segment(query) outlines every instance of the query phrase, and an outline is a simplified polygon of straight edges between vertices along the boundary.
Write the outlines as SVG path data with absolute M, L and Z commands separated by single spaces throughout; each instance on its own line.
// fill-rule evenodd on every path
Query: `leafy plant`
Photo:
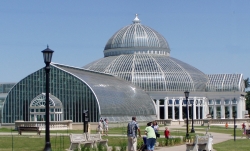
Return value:
M 81 146 L 81 151 L 91 151 L 93 150 L 89 147 L 83 146 L 82 148 Z
M 166 139 L 165 142 L 165 146 L 169 146 L 169 139 Z
M 120 141 L 120 151 L 126 151 L 127 145 L 126 141 L 122 140 L 124 141 Z
M 107 147 L 100 144 L 99 143 L 97 147 L 98 151 L 107 151 Z
M 175 144 L 181 144 L 182 143 L 182 139 L 179 137 L 173 139 L 175 139 Z
M 112 146 L 112 151 L 116 151 L 116 147 L 114 146 Z
M 141 148 L 144 144 L 145 143 L 141 140 L 137 140 L 137 148 Z

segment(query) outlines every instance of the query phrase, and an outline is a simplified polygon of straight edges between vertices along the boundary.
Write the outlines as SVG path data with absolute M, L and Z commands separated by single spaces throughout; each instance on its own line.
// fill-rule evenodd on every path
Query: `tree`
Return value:
M 245 95 L 246 101 L 246 110 L 250 111 L 250 91 L 246 91 L 246 97 Z M 250 83 L 249 78 L 248 78 L 244 80 L 245 84 L 245 90 L 250 87 Z
M 246 97 L 245 95 L 246 101 L 246 110 L 250 111 L 250 91 L 246 91 Z
M 250 87 L 250 83 L 249 78 L 245 79 L 244 78 L 245 88 L 246 89 Z

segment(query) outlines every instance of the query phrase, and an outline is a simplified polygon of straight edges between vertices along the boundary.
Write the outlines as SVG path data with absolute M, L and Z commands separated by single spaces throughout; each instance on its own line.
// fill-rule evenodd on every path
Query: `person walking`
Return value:
M 128 145 L 128 151 L 137 151 L 137 131 L 140 138 L 141 136 L 139 126 L 137 122 L 136 121 L 136 117 L 132 117 L 132 121 L 128 123 L 127 129 Z
M 156 140 L 156 135 L 155 131 L 152 127 L 151 122 L 149 122 L 148 124 L 147 122 L 147 127 L 145 129 L 145 133 L 147 136 L 146 144 L 147 146 L 147 150 L 149 151 L 153 151 L 154 149 L 155 144 Z
M 103 132 L 103 120 L 101 118 L 98 124 L 98 131 L 102 136 Z
M 242 136 L 241 139 L 243 136 L 244 135 L 246 134 L 246 126 L 244 122 L 243 121 L 242 128 Z
M 159 138 L 160 136 L 159 132 L 157 131 L 159 131 L 159 127 L 156 121 L 153 121 L 153 123 L 152 128 L 153 128 L 155 132 L 156 138 Z
M 104 128 L 103 127 L 104 133 L 104 134 L 108 135 L 108 120 L 105 118 L 103 122 L 103 126 Z
M 228 125 L 227 121 L 225 125 L 226 129 L 228 129 Z

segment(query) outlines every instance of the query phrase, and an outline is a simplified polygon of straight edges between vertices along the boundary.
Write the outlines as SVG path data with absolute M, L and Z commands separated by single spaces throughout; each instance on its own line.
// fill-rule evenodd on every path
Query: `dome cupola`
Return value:
M 88 64 L 83 67 L 84 69 L 91 70 L 99 72 L 106 73 L 117 76 L 125 80 L 130 82 L 146 91 L 156 92 L 160 91 L 164 92 L 179 91 L 186 91 L 201 92 L 205 91 L 206 85 L 208 81 L 208 77 L 204 73 L 192 66 L 188 64 L 176 59 L 169 56 L 170 51 L 169 46 L 165 38 L 153 29 L 141 24 L 137 14 L 134 20 L 133 19 L 133 24 L 124 27 L 115 33 L 109 40 L 106 45 L 104 52 L 105 57 Z
M 104 51 L 104 55 L 105 57 L 112 56 L 117 56 L 123 54 L 138 54 L 136 53 L 143 54 L 160 54 L 169 56 L 170 50 L 169 46 L 167 42 L 163 36 L 153 29 L 149 27 L 145 26 L 141 24 L 137 14 L 136 15 L 136 16 L 134 20 L 133 19 L 133 24 L 124 27 L 115 33 L 108 41 L 105 47 Z

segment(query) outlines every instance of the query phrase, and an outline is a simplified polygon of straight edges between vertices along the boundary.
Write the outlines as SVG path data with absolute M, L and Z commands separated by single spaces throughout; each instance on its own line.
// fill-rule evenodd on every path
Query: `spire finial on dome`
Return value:
M 133 19 L 133 23 L 140 23 L 140 21 L 138 17 L 138 14 L 136 14 L 136 16 L 134 20 Z

